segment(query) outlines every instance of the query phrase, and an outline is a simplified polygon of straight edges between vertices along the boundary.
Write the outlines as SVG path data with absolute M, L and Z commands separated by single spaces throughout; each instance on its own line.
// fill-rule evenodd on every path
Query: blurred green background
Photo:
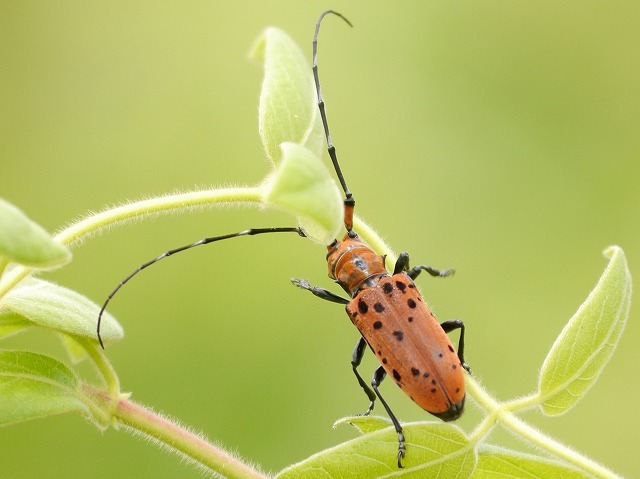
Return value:
M 7 1 L 0 3 L 0 193 L 52 232 L 76 217 L 119 202 L 197 187 L 258 183 L 268 170 L 257 131 L 257 106 L 262 70 L 246 57 L 256 37 L 270 24 L 284 28 L 310 55 L 314 24 L 320 11 L 335 7 L 353 21 L 353 31 L 331 17 L 322 28 L 319 61 L 333 137 L 350 187 L 358 201 L 358 211 L 399 251 L 411 251 L 413 262 L 458 269 L 455 278 L 441 281 L 420 277 L 421 287 L 440 319 L 464 318 L 468 328 L 467 359 L 477 376 L 498 398 L 507 399 L 532 391 L 543 359 L 560 330 L 591 290 L 607 263 L 600 253 L 610 243 L 625 248 L 633 275 L 640 276 L 640 94 L 640 7 L 636 1 L 493 1 L 303 2 L 299 1 L 71 2 Z M 138 401 L 177 418 L 266 469 L 275 470 L 356 435 L 347 428 L 332 430 L 334 419 L 364 410 L 367 401 L 352 375 L 349 359 L 358 335 L 341 308 L 294 289 L 288 279 L 294 275 L 329 288 L 322 247 L 292 236 L 242 239 L 195 250 L 149 269 L 121 292 L 110 308 L 126 329 L 126 340 L 108 349 L 125 389 Z M 78 416 L 65 415 L 0 429 L 1 478 L 72 477 L 200 477 L 200 473 L 138 438 L 111 429 L 102 434 Z M 110 231 L 74 249 L 74 263 L 45 277 L 75 289 L 98 302 L 134 267 L 167 249 L 205 237 L 252 227 L 292 224 L 287 216 L 241 208 L 163 217 Z M 555 437 L 628 477 L 638 477 L 639 384 L 637 377 L 638 307 L 632 307 L 631 318 L 616 354 L 593 389 L 568 415 L 551 419 L 532 412 L 524 417 Z M 390 383 L 383 390 L 401 420 L 431 419 Z M 63 355 L 61 346 L 44 333 L 32 332 L 5 343 Z M 459 424 L 469 431 L 479 417 L 471 404 Z M 492 439 L 508 446 L 524 447 L 507 434 L 498 430 Z M 362 369 L 366 377 L 375 366 L 369 357 Z

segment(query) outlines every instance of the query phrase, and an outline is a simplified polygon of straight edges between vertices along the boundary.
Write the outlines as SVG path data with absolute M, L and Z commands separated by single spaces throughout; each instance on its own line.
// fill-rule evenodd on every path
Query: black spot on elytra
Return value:
M 455 365 L 452 365 L 452 367 L 454 370 L 457 369 L 457 365 L 453 364 Z
M 383 305 L 379 302 L 378 302 L 374 304 L 374 310 L 379 313 L 382 313 L 385 309 Z
M 363 300 L 361 298 L 358 303 L 358 309 L 360 313 L 365 314 L 368 312 L 368 307 L 367 303 Z
M 430 376 L 428 372 L 424 372 L 426 373 L 423 373 L 423 377 L 425 378 L 429 378 L 429 376 Z
M 382 359 L 382 363 L 386 365 L 388 361 L 386 360 L 388 359 L 384 358 Z
M 415 301 L 411 298 L 409 300 L 408 298 L 407 305 L 410 306 L 408 307 L 412 309 L 416 308 L 417 305 Z
M 437 391 L 437 389 L 436 388 L 432 388 L 431 391 L 431 393 L 436 393 Z
M 394 379 L 398 382 L 400 382 L 402 378 L 401 379 L 401 375 L 398 372 L 398 371 L 394 369 L 393 371 L 393 375 Z
M 411 370 L 413 376 L 418 376 L 420 374 L 420 370 L 414 367 L 412 367 Z
M 459 393 L 460 392 L 460 388 L 456 388 L 456 391 L 454 392 Z
M 452 345 L 448 345 L 448 347 L 450 351 L 450 352 L 454 353 L 455 351 Z
M 380 350 L 378 350 L 377 353 L 377 355 L 381 356 L 380 355 L 382 354 Z
M 407 319 L 409 323 L 413 322 L 414 318 L 411 316 L 410 315 Z
M 397 330 L 395 332 L 394 330 L 392 334 L 396 337 L 396 338 L 398 341 L 402 341 L 404 337 L 404 335 L 403 331 Z
M 373 324 L 374 329 L 381 329 L 382 327 L 382 322 L 380 321 L 375 321 Z
M 400 290 L 403 294 L 405 291 L 407 286 L 404 282 L 400 281 L 396 281 L 396 285 L 399 291 Z
M 444 356 L 444 354 L 443 353 L 439 353 L 438 356 L 439 358 L 443 358 Z
M 384 293 L 389 294 L 391 294 L 393 291 L 393 285 L 390 283 L 384 283 L 383 288 Z
M 437 383 L 438 382 L 434 379 L 432 379 L 431 382 L 431 384 L 435 386 Z

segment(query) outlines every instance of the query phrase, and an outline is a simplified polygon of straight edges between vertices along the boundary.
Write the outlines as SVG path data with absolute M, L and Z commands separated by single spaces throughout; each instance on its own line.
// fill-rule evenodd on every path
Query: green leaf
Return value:
M 594 383 L 611 357 L 618 343 L 628 316 L 630 305 L 632 284 L 624 253 L 620 247 L 612 246 L 603 253 L 611 260 L 595 288 L 568 323 L 555 342 L 543 364 L 539 379 L 539 392 L 542 410 L 549 415 L 559 415 L 570 409 L 587 391 Z
M 323 244 L 329 244 L 336 238 L 342 226 L 343 220 L 343 203 L 340 191 L 326 168 L 319 157 L 304 146 L 293 143 L 283 143 L 281 146 L 283 154 L 282 162 L 272 175 L 268 177 L 263 187 L 263 201 L 267 206 L 286 211 L 296 216 L 300 225 L 310 238 Z
M 346 424 L 350 425 L 359 431 L 360 433 L 365 434 L 377 431 L 392 426 L 390 419 L 380 416 L 363 415 L 359 416 L 351 416 L 342 418 L 333 423 L 333 427 L 336 428 L 342 425 Z
M 0 257 L 4 256 L 10 261 L 34 268 L 46 269 L 61 266 L 71 260 L 71 253 L 67 248 L 57 242 L 41 227 L 30 219 L 19 209 L 0 198 Z
M 26 320 L 18 314 L 8 311 L 5 313 L 0 315 L 0 339 L 16 334 L 34 325 L 30 321 Z
M 371 433 L 318 453 L 303 461 L 287 468 L 277 475 L 277 479 L 303 478 L 307 479 L 354 478 L 427 478 L 431 479 L 448 478 L 465 479 L 472 474 L 476 461 L 476 454 L 463 432 L 454 425 L 440 423 L 415 423 L 403 425 L 407 448 L 402 470 L 397 465 L 397 434 L 392 427 Z
M 76 340 L 74 336 L 70 336 L 66 334 L 60 334 L 61 341 L 62 341 L 69 356 L 73 364 L 77 364 L 86 359 L 89 355 L 85 347 Z
M 256 42 L 251 55 L 254 59 L 264 62 L 265 73 L 259 103 L 259 131 L 267 157 L 276 164 L 281 160 L 280 145 L 286 141 L 304 145 L 319 157 L 324 149 L 324 136 L 317 104 L 315 89 L 311 69 L 299 47 L 285 32 L 276 28 L 268 28 Z
M 519 479 L 523 478 L 532 479 L 588 479 L 592 477 L 561 462 L 542 457 L 488 445 L 482 445 L 479 449 L 479 454 L 477 467 L 473 474 L 471 479 Z
M 22 351 L 0 351 L 0 425 L 5 425 L 40 417 L 72 411 L 88 413 L 88 409 L 81 399 L 78 390 L 78 379 L 65 365 L 50 357 L 34 353 Z
M 0 300 L 0 324 L 4 318 L 17 315 L 37 326 L 50 329 L 73 336 L 82 337 L 97 341 L 96 329 L 98 313 L 100 308 L 85 297 L 76 292 L 40 279 L 29 278 L 24 280 Z M 102 320 L 101 333 L 102 337 L 105 342 L 121 339 L 124 335 L 123 329 L 111 314 L 105 313 Z

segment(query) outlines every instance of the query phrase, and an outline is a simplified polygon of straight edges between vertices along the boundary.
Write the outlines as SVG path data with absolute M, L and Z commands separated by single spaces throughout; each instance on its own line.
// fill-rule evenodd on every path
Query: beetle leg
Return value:
M 344 298 L 333 293 L 325 289 L 319 287 L 311 286 L 307 280 L 302 279 L 298 279 L 292 278 L 291 280 L 293 284 L 301 288 L 309 291 L 316 296 L 322 299 L 336 303 L 341 304 L 348 304 L 350 301 L 350 299 Z
M 402 272 L 408 271 L 409 267 L 409 254 L 406 252 L 401 252 L 396 261 L 393 274 L 398 274 Z
M 455 270 L 453 269 L 440 270 L 432 267 L 423 265 L 419 265 L 412 268 L 407 271 L 408 276 L 412 279 L 414 279 L 422 272 L 420 271 L 425 271 L 432 276 L 437 277 L 446 277 L 451 276 L 455 274 Z
M 384 407 L 393 424 L 398 436 L 398 467 L 403 469 L 402 460 L 406 455 L 405 439 L 402 427 L 395 415 L 379 392 L 378 387 L 386 375 L 386 372 L 381 365 L 374 373 L 372 380 L 372 386 L 375 393 Z
M 357 369 L 360 364 L 366 348 L 367 344 L 364 338 L 361 337 L 355 347 L 352 356 L 351 362 L 353 371 L 360 385 L 366 394 L 370 402 L 368 409 L 362 414 L 364 416 L 369 415 L 373 409 L 376 398 L 375 394 L 363 379 Z
M 462 366 L 467 372 L 471 373 L 470 367 L 465 363 L 464 358 L 464 340 L 465 326 L 462 320 L 458 319 L 453 320 L 449 320 L 442 323 L 441 324 L 442 329 L 447 333 L 448 333 L 457 329 L 460 329 L 460 334 L 457 351 L 458 356 L 461 362 Z
M 435 277 L 446 277 L 454 274 L 455 270 L 451 269 L 441 270 L 425 265 L 419 265 L 409 269 L 409 256 L 407 252 L 404 252 L 399 255 L 395 265 L 394 272 L 393 274 L 397 274 L 405 271 L 411 279 L 415 279 L 423 270 Z

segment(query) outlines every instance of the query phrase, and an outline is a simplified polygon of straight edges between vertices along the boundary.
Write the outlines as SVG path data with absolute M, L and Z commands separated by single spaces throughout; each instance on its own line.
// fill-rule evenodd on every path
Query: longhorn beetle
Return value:
M 291 279 L 294 284 L 322 299 L 345 305 L 347 314 L 361 335 L 352 354 L 351 365 L 358 382 L 370 401 L 365 416 L 373 410 L 376 398 L 380 400 L 391 420 L 398 435 L 397 465 L 401 468 L 406 449 L 402 426 L 379 391 L 380 384 L 388 373 L 400 388 L 416 403 L 430 413 L 446 421 L 456 420 L 462 414 L 465 398 L 464 369 L 469 371 L 463 356 L 465 327 L 461 320 L 450 320 L 439 324 L 423 300 L 413 281 L 423 271 L 435 277 L 445 277 L 453 275 L 453 270 L 441 270 L 422 265 L 410 268 L 408 252 L 400 253 L 391 275 L 386 268 L 385 259 L 363 243 L 353 229 L 354 199 L 345 182 L 330 135 L 319 80 L 317 62 L 317 39 L 322 19 L 329 14 L 335 14 L 351 26 L 350 21 L 336 11 L 328 10 L 321 14 L 316 24 L 312 47 L 312 67 L 318 103 L 330 157 L 344 193 L 344 222 L 346 233 L 342 240 L 335 239 L 328 247 L 327 260 L 329 277 L 337 282 L 351 298 L 344 298 L 320 287 L 310 285 L 308 281 L 301 279 Z M 128 276 L 109 294 L 98 316 L 97 334 L 100 344 L 104 347 L 100 333 L 100 322 L 107 305 L 120 288 L 142 270 L 164 258 L 194 247 L 236 237 L 273 233 L 293 232 L 305 238 L 305 233 L 300 227 L 273 227 L 249 229 L 226 235 L 205 238 L 194 243 L 170 250 L 143 264 Z M 358 370 L 367 345 L 371 349 L 381 364 L 373 374 L 370 387 L 363 379 Z M 457 354 L 446 334 L 456 329 L 460 330 Z

